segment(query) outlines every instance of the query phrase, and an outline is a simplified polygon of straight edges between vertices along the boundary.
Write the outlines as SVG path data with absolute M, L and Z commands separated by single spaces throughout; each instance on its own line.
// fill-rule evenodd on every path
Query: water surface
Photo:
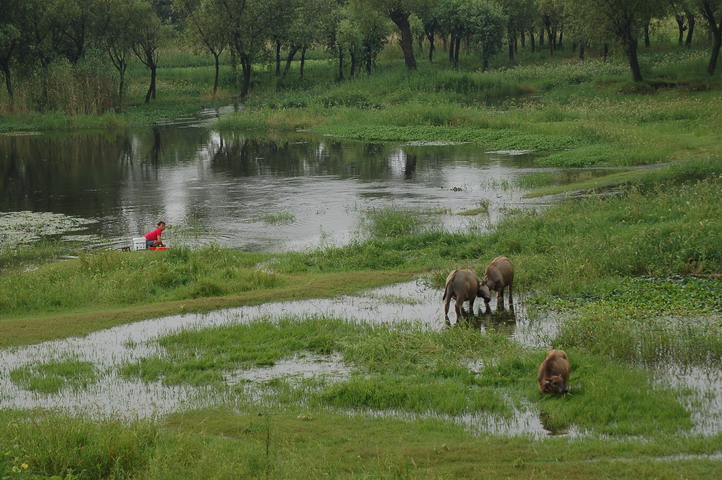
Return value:
M 83 228 L 68 229 L 90 244 L 119 247 L 130 243 L 130 238 L 149 232 L 160 219 L 171 225 L 165 235 L 170 242 L 201 241 L 248 250 L 274 251 L 345 243 L 359 233 L 360 220 L 368 209 L 389 206 L 412 209 L 429 214 L 435 222 L 450 230 L 485 230 L 509 209 L 539 204 L 541 200 L 522 200 L 525 190 L 514 187 L 514 178 L 537 169 L 532 167 L 533 156 L 528 152 L 485 152 L 477 145 L 399 144 L 353 142 L 301 133 L 281 136 L 217 132 L 203 123 L 159 125 L 151 128 L 90 134 L 0 136 L 0 223 L 10 232 L 8 213 L 25 212 L 65 215 Z M 41 217 L 20 229 L 22 238 L 34 237 L 49 222 Z M 457 213 L 479 208 L 481 202 L 489 204 L 489 214 L 462 216 Z

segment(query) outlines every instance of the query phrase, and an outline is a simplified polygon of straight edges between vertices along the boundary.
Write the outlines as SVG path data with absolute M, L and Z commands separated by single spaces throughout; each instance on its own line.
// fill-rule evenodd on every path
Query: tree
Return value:
M 324 24 L 337 6 L 332 0 L 309 0 L 297 1 L 286 30 L 285 40 L 289 48 L 285 66 L 280 76 L 282 82 L 290 68 L 291 63 L 299 51 L 302 53 L 300 72 L 302 78 L 305 59 L 305 53 L 306 49 L 316 42 L 320 41 L 325 31 Z
M 174 9 L 189 26 L 189 35 L 204 46 L 214 56 L 214 79 L 212 92 L 214 96 L 217 92 L 219 82 L 220 56 L 228 44 L 227 33 L 224 27 L 224 19 L 216 1 L 211 0 L 175 0 L 173 5 Z
M 661 14 L 664 8 L 664 0 L 639 0 L 632 2 L 624 0 L 574 0 L 572 8 L 567 9 L 567 14 L 590 31 L 598 31 L 602 41 L 609 39 L 617 42 L 622 48 L 628 61 L 634 82 L 639 82 L 643 80 L 638 59 L 638 38 L 649 19 Z
M 249 92 L 253 65 L 262 53 L 269 37 L 270 27 L 273 23 L 273 12 L 269 3 L 263 0 L 216 0 L 225 19 L 225 27 L 230 46 L 234 54 L 241 64 L 242 72 L 241 98 L 245 98 Z
M 439 6 L 441 0 L 433 0 L 425 3 L 419 8 L 418 15 L 423 25 L 424 33 L 429 43 L 429 49 L 428 56 L 429 62 L 432 62 L 435 49 L 435 38 L 439 29 L 441 13 Z
M 399 28 L 401 35 L 400 44 L 404 57 L 405 65 L 408 70 L 416 70 L 416 62 L 413 50 L 413 36 L 409 19 L 410 15 L 420 8 L 424 0 L 358 0 L 366 3 L 387 17 Z
M 561 29 L 561 25 L 565 20 L 565 14 L 566 0 L 536 0 L 541 17 L 543 26 L 547 34 L 550 54 L 552 54 L 558 49 L 557 35 Z M 578 11 L 584 8 L 577 6 Z M 572 4 L 568 6 L 572 9 Z
M 9 104 L 11 111 L 13 107 L 14 92 L 11 73 L 11 65 L 15 62 L 16 58 L 22 38 L 22 31 L 23 27 L 22 22 L 25 14 L 23 7 L 24 3 L 20 0 L 8 0 L 8 4 L 4 8 L 0 9 L 0 71 L 2 71 L 9 100 Z
M 506 26 L 508 45 L 509 59 L 513 61 L 515 52 L 516 42 L 519 35 L 523 37 L 525 30 L 533 31 L 533 24 L 539 14 L 535 6 L 534 0 L 495 0 L 501 12 L 506 18 Z
M 716 65 L 718 60 L 720 49 L 722 45 L 722 2 L 713 0 L 697 0 L 702 15 L 707 22 L 712 38 L 712 47 L 709 61 L 707 71 L 709 75 L 713 75 L 716 69 Z
M 338 24 L 338 29 L 336 35 L 340 54 L 339 79 L 343 79 L 343 51 L 349 52 L 350 61 L 350 74 L 351 78 L 360 71 L 362 67 L 370 74 L 380 52 L 386 43 L 390 32 L 390 25 L 388 20 L 377 11 L 372 9 L 367 3 L 351 3 L 341 10 L 341 19 Z
M 164 35 L 164 31 L 162 21 L 157 16 L 155 8 L 149 3 L 145 2 L 141 2 L 140 16 L 136 18 L 137 31 L 137 35 L 131 47 L 133 52 L 136 56 L 151 72 L 151 78 L 149 88 L 145 97 L 145 103 L 149 103 L 150 99 L 156 99 L 156 84 L 157 70 L 159 58 L 159 48 Z
M 508 19 L 503 15 L 501 11 L 482 1 L 473 2 L 472 14 L 470 20 L 470 39 L 481 48 L 482 56 L 482 66 L 483 70 L 487 70 L 489 66 L 489 62 L 492 56 L 497 53 L 500 47 L 504 29 L 508 23 Z
M 97 0 L 93 17 L 92 26 L 93 35 L 101 48 L 107 54 L 119 74 L 118 99 L 118 108 L 122 109 L 125 84 L 125 75 L 128 65 L 128 59 L 131 54 L 133 45 L 136 39 L 136 27 L 139 16 L 144 12 L 143 5 L 137 0 Z

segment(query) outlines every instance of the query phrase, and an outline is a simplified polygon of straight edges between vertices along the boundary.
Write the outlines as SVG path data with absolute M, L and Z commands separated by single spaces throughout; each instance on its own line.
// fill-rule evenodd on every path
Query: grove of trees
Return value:
M 6 96 L 11 111 L 19 79 L 35 78 L 34 103 L 39 110 L 52 109 L 53 87 L 43 79 L 80 72 L 91 78 L 95 92 L 107 92 L 103 100 L 94 102 L 93 112 L 122 108 L 128 65 L 134 57 L 148 69 L 151 78 L 144 101 L 156 99 L 157 71 L 163 60 L 163 46 L 172 42 L 203 51 L 213 58 L 215 67 L 212 92 L 218 90 L 220 66 L 224 58 L 239 70 L 239 95 L 244 98 L 251 88 L 254 69 L 261 65 L 274 65 L 278 84 L 283 86 L 293 62 L 298 60 L 302 77 L 308 49 L 324 50 L 337 64 L 337 81 L 372 71 L 379 54 L 388 42 L 398 42 L 408 71 L 416 70 L 420 45 L 428 51 L 424 55 L 429 62 L 447 61 L 457 66 L 461 49 L 478 59 L 480 68 L 486 70 L 492 57 L 504 49 L 512 62 L 522 47 L 532 52 L 546 48 L 552 55 L 566 44 L 579 51 L 579 59 L 592 49 L 605 55 L 611 50 L 623 53 L 629 65 L 632 81 L 644 81 L 637 53 L 641 44 L 649 45 L 650 24 L 667 20 L 676 22 L 680 48 L 691 46 L 693 35 L 710 46 L 707 73 L 714 75 L 722 41 L 722 0 L 289 0 L 4 0 L 0 15 L 0 64 Z M 447 58 L 438 58 L 442 47 Z

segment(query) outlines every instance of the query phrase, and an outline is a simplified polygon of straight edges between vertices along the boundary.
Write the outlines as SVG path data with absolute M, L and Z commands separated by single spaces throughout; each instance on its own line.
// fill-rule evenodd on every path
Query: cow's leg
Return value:
M 463 302 L 459 300 L 458 296 L 455 305 L 455 309 L 457 316 L 457 323 L 462 316 L 462 308 L 461 310 L 462 304 Z
M 450 296 L 445 299 L 444 310 L 445 314 L 445 318 L 446 316 L 448 319 L 448 314 L 451 298 Z
M 513 299 L 512 290 L 513 282 L 510 282 L 509 287 L 509 305 L 512 306 L 514 302 L 513 303 Z
M 504 305 L 503 288 L 502 288 L 497 291 L 497 310 L 504 310 Z

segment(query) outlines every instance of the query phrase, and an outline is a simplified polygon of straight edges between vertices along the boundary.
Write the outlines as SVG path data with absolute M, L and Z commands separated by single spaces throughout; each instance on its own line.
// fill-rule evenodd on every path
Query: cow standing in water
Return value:
M 513 295 L 512 291 L 514 274 L 514 267 L 511 261 L 505 256 L 501 256 L 494 259 L 486 268 L 481 287 L 482 293 L 480 296 L 484 297 L 486 304 L 486 311 L 490 312 L 489 304 L 491 297 L 491 291 L 497 291 L 497 310 L 504 310 L 504 298 L 503 293 L 504 289 L 508 287 L 509 299 L 509 307 L 513 310 Z
M 457 315 L 457 319 L 462 316 L 462 306 L 465 301 L 469 301 L 469 311 L 473 315 L 473 305 L 477 296 L 484 296 L 481 287 L 481 281 L 476 273 L 467 269 L 457 269 L 448 274 L 445 284 L 445 289 L 443 299 L 445 302 L 445 318 L 448 318 L 449 305 L 451 300 L 455 298 L 455 310 Z M 485 302 L 489 302 L 488 297 L 484 297 Z

